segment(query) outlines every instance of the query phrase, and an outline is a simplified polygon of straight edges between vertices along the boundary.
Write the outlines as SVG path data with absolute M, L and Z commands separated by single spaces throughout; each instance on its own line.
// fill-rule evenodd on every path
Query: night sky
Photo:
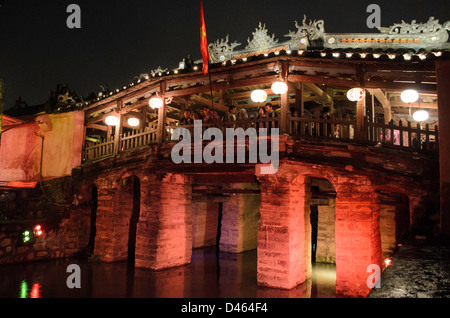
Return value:
M 199 0 L 177 0 L 155 1 L 133 0 L 122 1 L 112 0 L 45 0 L 41 1 L 5 0 L 0 10 L 0 77 L 5 78 L 5 109 L 10 108 L 20 95 L 30 106 L 42 104 L 47 100 L 49 90 L 55 90 L 57 83 L 67 84 L 81 96 L 100 91 L 99 85 L 106 84 L 111 90 L 124 86 L 134 77 L 159 67 L 171 69 L 177 67 L 179 62 L 190 53 L 194 59 L 201 59 L 199 28 Z M 432 16 L 444 23 L 450 19 L 450 5 L 448 0 L 343 1 L 317 0 L 304 1 L 300 0 L 203 0 L 208 40 L 212 42 L 229 34 L 231 42 L 237 41 L 243 44 L 238 49 L 244 48 L 259 22 L 265 23 L 270 34 L 275 33 L 275 37 L 281 42 L 287 40 L 283 35 L 295 29 L 295 20 L 301 23 L 305 13 L 308 19 L 325 19 L 325 31 L 331 33 L 352 32 L 379 32 L 367 28 L 366 20 L 369 15 L 366 11 L 368 4 L 375 3 L 381 6 L 382 26 L 389 26 L 402 20 L 425 22 Z M 70 14 L 65 12 L 70 3 L 78 4 L 81 8 L 82 29 L 68 29 L 65 22 Z

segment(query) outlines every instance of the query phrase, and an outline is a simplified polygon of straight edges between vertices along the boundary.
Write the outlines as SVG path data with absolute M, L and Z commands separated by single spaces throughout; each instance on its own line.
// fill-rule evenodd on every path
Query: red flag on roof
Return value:
M 200 4 L 201 24 L 200 32 L 201 38 L 201 50 L 203 61 L 203 71 L 205 75 L 208 74 L 209 63 L 210 59 L 208 48 L 207 36 L 206 31 L 206 27 L 204 17 L 203 3 L 202 0 L 200 0 Z

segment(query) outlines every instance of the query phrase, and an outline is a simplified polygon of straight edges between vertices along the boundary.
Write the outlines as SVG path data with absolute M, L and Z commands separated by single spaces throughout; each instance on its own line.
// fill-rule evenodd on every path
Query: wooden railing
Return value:
M 112 137 L 111 139 L 107 140 L 102 140 L 101 142 L 88 145 L 85 145 L 85 147 L 83 153 L 83 160 L 86 161 L 90 161 L 101 160 L 109 157 L 114 156 L 115 152 L 114 151 L 114 138 Z
M 240 120 L 232 122 L 223 122 L 219 121 L 214 123 L 202 123 L 201 128 L 201 135 L 204 136 L 205 132 L 210 128 L 218 128 L 223 134 L 225 137 L 226 129 L 229 128 L 235 128 L 233 129 L 241 128 L 245 130 L 249 128 L 255 128 L 258 133 L 259 128 L 265 128 L 270 129 L 279 127 L 279 117 L 261 118 L 251 118 L 244 120 Z M 196 134 L 200 134 L 200 132 L 195 131 L 195 125 L 191 125 L 175 126 L 167 126 L 167 130 L 166 141 L 171 141 L 178 140 L 180 136 L 176 134 L 176 128 L 183 128 L 188 129 L 192 137 Z
M 121 152 L 137 149 L 148 145 L 156 142 L 156 129 L 147 129 L 143 130 L 137 131 L 132 131 L 122 135 L 120 139 L 120 144 L 119 148 Z
M 379 144 L 386 146 L 404 149 L 408 149 L 412 151 L 439 151 L 439 138 L 438 127 L 431 129 L 428 123 L 422 126 L 419 122 L 418 124 L 413 126 L 409 121 L 405 127 L 401 121 L 400 121 L 398 125 L 394 125 L 393 123 L 387 124 L 374 123 L 366 122 L 367 130 L 366 129 L 367 134 L 365 137 L 366 142 L 373 144 Z
M 356 125 L 356 118 L 351 117 L 350 115 L 344 116 L 340 115 L 324 116 L 319 116 L 317 113 L 313 118 L 312 116 L 307 118 L 303 116 L 298 117 L 298 113 L 294 113 L 292 117 L 288 116 L 289 127 L 288 128 L 288 132 L 291 136 L 298 137 L 315 137 L 329 139 L 352 140 L 356 138 L 354 133 Z
M 430 128 L 428 124 L 422 126 L 418 124 L 413 126 L 409 122 L 405 127 L 401 121 L 398 125 L 390 124 L 371 123 L 367 120 L 364 121 L 364 133 L 361 137 L 355 133 L 357 126 L 357 121 L 355 117 L 350 115 L 344 116 L 340 115 L 324 116 L 315 115 L 307 117 L 294 113 L 287 116 L 287 123 L 286 133 L 294 137 L 303 138 L 315 138 L 337 140 L 346 142 L 351 141 L 372 146 L 380 146 L 406 150 L 416 152 L 437 152 L 439 141 L 438 128 Z M 154 127 L 139 131 L 134 131 L 121 135 L 118 141 L 112 139 L 85 146 L 83 154 L 84 161 L 92 161 L 101 160 L 123 152 L 137 149 L 157 142 L 157 131 Z M 208 128 L 218 128 L 225 135 L 227 128 L 241 128 L 245 130 L 249 128 L 255 128 L 258 133 L 258 128 L 278 128 L 282 125 L 280 117 L 262 119 L 252 118 L 231 122 L 202 123 L 201 131 L 194 131 L 195 125 L 186 125 L 182 126 L 172 125 L 166 126 L 163 140 L 167 142 L 179 140 L 180 136 L 175 134 L 177 128 L 187 128 L 191 134 L 192 138 L 197 134 L 205 138 L 210 136 L 204 135 Z

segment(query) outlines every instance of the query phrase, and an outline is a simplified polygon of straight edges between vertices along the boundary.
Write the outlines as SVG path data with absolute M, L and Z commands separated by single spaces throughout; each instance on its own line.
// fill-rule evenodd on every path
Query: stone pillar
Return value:
M 335 263 L 335 199 L 331 197 L 328 201 L 328 205 L 324 206 L 318 206 L 318 238 L 316 256 L 316 262 L 321 263 Z
M 338 296 L 349 297 L 366 297 L 370 291 L 367 285 L 367 278 L 373 273 L 367 273 L 368 265 L 375 264 L 381 267 L 382 263 L 380 228 L 380 208 L 378 199 L 367 182 L 364 177 L 352 177 L 346 178 L 340 177 L 338 185 L 336 188 L 337 193 L 335 209 L 336 221 L 335 228 L 336 238 L 335 242 L 336 248 L 336 291 Z
M 159 270 L 184 265 L 190 263 L 192 252 L 192 234 L 191 187 L 189 178 L 183 175 L 167 174 L 162 179 L 158 179 L 156 175 L 147 175 L 141 179 L 141 213 L 139 222 L 137 226 L 136 249 L 136 257 L 135 264 L 137 268 L 146 268 L 154 270 Z
M 246 251 L 253 250 L 257 248 L 258 229 L 260 216 L 260 199 L 261 197 L 259 193 L 234 193 L 230 198 L 223 203 L 220 242 L 220 251 L 225 252 L 240 253 Z M 227 186 L 227 189 L 248 190 L 259 190 L 258 184 L 232 184 Z
M 262 176 L 258 177 L 261 183 L 261 223 L 258 229 L 257 274 L 258 285 L 282 289 L 291 289 L 304 282 L 307 278 L 307 272 L 305 247 L 305 206 L 310 207 L 306 202 L 305 177 L 300 176 L 296 178 L 295 166 L 292 171 L 278 171 L 277 175 Z
M 103 256 L 103 260 L 107 262 L 112 262 L 126 260 L 128 256 L 128 236 L 129 226 L 132 210 L 124 208 L 124 204 L 132 204 L 132 193 L 129 197 L 125 191 L 121 191 L 119 184 L 115 182 L 98 184 L 98 204 L 96 222 L 97 227 L 94 253 Z
M 193 248 L 201 248 L 205 247 L 214 246 L 217 244 L 217 232 L 218 226 L 219 204 L 218 202 L 202 201 L 198 201 L 192 203 L 192 212 L 193 234 Z
M 450 108 L 448 107 L 450 103 L 450 60 L 439 60 L 436 62 L 438 107 L 439 136 L 440 176 L 440 216 L 441 231 L 443 234 L 450 235 L 450 160 L 448 159 L 450 156 L 450 125 L 447 124 L 450 122 Z

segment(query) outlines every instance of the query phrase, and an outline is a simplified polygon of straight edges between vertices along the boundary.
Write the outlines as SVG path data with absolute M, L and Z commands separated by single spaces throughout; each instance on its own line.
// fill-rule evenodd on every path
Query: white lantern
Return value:
M 278 82 L 273 83 L 272 88 L 271 86 L 272 91 L 276 94 L 281 95 L 287 92 L 288 91 L 288 87 L 286 83 L 280 81 Z
M 429 117 L 429 113 L 427 111 L 423 110 L 418 110 L 420 111 L 416 111 L 413 115 L 414 120 L 418 122 L 426 121 Z
M 149 102 L 149 106 L 153 109 L 158 109 L 162 107 L 163 107 L 163 103 L 164 103 L 162 99 L 158 97 L 152 97 Z
M 419 98 L 419 95 L 417 91 L 413 90 L 404 90 L 406 91 L 402 92 L 401 97 L 402 101 L 406 103 L 412 103 L 416 102 Z
M 360 88 L 354 88 L 350 90 L 349 90 L 347 94 L 347 98 L 351 101 L 357 102 L 361 101 L 366 97 L 366 93 L 364 89 Z
M 127 120 L 129 126 L 134 127 L 138 127 L 140 124 L 140 120 L 137 118 L 131 117 L 133 118 L 129 118 L 128 121 Z
M 119 124 L 119 118 L 115 116 L 109 116 L 105 119 L 105 123 L 109 126 L 118 126 Z
M 251 97 L 252 101 L 257 103 L 261 103 L 266 101 L 268 96 L 267 97 L 267 93 L 263 90 L 256 90 L 252 92 Z

